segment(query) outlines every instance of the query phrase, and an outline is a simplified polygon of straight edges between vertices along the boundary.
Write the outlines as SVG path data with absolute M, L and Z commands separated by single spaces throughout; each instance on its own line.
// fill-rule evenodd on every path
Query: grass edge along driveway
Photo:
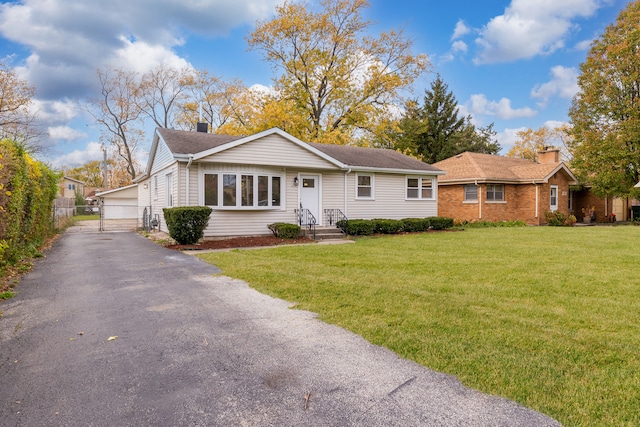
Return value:
M 375 343 L 430 368 L 457 376 L 467 386 L 512 399 L 555 418 L 565 425 L 638 425 L 640 421 L 640 276 L 640 226 L 563 228 L 547 227 L 472 229 L 462 231 L 359 239 L 355 245 L 318 245 L 203 254 L 199 257 L 221 268 L 225 275 L 242 279 L 261 292 L 296 303 L 298 308 L 318 313 L 322 320 L 348 329 Z

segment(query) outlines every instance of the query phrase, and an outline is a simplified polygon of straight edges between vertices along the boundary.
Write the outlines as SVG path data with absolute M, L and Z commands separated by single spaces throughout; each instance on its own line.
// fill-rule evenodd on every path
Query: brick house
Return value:
M 436 163 L 433 166 L 446 171 L 446 175 L 438 177 L 438 209 L 439 215 L 461 220 L 474 220 L 497 221 L 522 220 L 531 225 L 541 225 L 546 223 L 544 215 L 546 211 L 559 211 L 565 213 L 572 213 L 574 208 L 570 186 L 578 184 L 577 179 L 566 165 L 559 161 L 559 150 L 549 149 L 538 154 L 538 162 L 515 158 L 468 152 L 460 154 Z

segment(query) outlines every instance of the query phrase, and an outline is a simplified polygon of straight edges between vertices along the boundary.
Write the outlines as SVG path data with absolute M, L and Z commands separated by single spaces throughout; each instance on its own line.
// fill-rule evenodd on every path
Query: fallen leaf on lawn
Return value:
M 117 339 L 119 337 L 117 336 L 110 336 L 108 339 L 108 341 L 112 341 Z
M 82 332 L 78 332 L 77 335 L 81 335 L 80 336 L 85 334 L 83 333 L 85 332 L 80 331 Z

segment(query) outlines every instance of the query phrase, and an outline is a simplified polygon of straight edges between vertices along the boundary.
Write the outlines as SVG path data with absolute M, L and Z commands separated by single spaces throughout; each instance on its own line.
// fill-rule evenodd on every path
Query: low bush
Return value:
M 453 227 L 453 220 L 452 218 L 442 217 L 429 217 L 431 218 L 426 218 L 429 220 L 430 224 L 430 228 L 434 230 L 443 230 L 448 229 Z
M 549 212 L 551 211 L 545 211 L 545 218 L 547 225 L 552 226 L 573 226 L 577 221 L 575 215 L 566 215 L 559 211 Z
M 301 233 L 301 227 L 295 224 L 279 222 L 278 223 L 274 223 L 267 226 L 274 236 L 279 238 L 286 239 L 295 239 L 300 237 Z
M 373 223 L 371 220 L 357 219 L 352 220 L 342 220 L 337 222 L 336 225 L 343 230 L 346 234 L 354 236 L 365 236 L 373 234 Z
M 403 230 L 406 232 L 423 232 L 428 230 L 430 226 L 430 222 L 429 218 L 406 218 L 402 220 L 403 224 Z
M 479 228 L 504 227 L 526 227 L 527 223 L 521 220 L 501 221 L 476 221 L 460 220 L 456 220 L 454 224 L 456 227 Z
M 375 219 L 371 220 L 373 225 L 373 234 L 396 234 L 403 231 L 403 223 L 401 220 L 387 219 Z
M 180 244 L 195 244 L 203 237 L 205 228 L 207 226 L 212 209 L 204 206 L 191 206 L 187 207 L 163 208 L 164 216 L 170 236 Z

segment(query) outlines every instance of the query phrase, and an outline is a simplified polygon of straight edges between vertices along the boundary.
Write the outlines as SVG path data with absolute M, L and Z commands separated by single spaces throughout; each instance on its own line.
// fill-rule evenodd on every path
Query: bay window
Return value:
M 243 209 L 256 209 L 274 207 L 281 207 L 281 186 L 282 180 L 280 176 L 274 176 L 258 174 L 226 173 L 203 173 L 203 202 L 206 206 Z

